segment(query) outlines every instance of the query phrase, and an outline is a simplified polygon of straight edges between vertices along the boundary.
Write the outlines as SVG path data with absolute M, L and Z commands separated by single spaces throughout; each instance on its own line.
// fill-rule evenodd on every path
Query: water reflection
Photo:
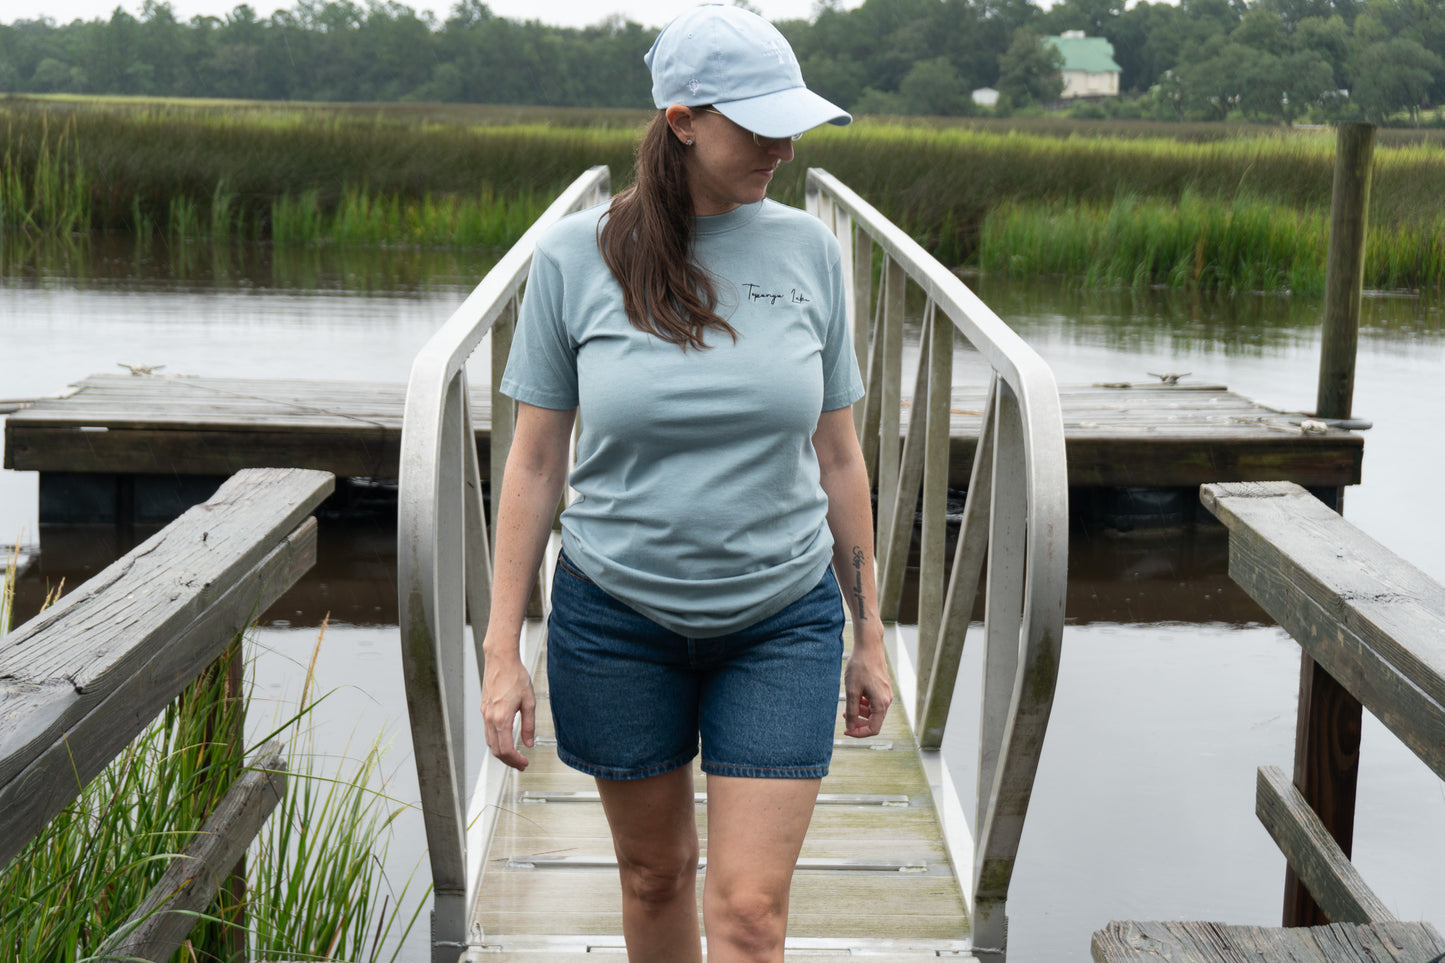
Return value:
M 347 519 L 331 518 L 320 521 L 316 564 L 300 581 L 259 618 L 258 625 L 285 627 L 318 627 L 325 623 L 359 626 L 397 626 L 395 513 Z M 70 589 L 90 579 L 123 554 L 153 534 L 162 526 L 137 524 L 132 526 L 98 525 L 43 526 L 40 535 L 40 552 L 16 584 L 15 609 L 17 624 L 37 614 L 48 593 L 61 584 Z
M 1272 624 L 1272 620 L 1228 577 L 1228 535 L 1221 525 L 1202 525 L 1189 529 L 1138 530 L 1127 533 L 1102 532 L 1092 536 L 1075 536 L 1070 543 L 1068 600 L 1065 608 L 1067 625 L 1098 623 L 1138 624 L 1181 623 L 1242 626 Z
M 1074 533 L 1070 545 L 1070 572 L 1066 610 L 1067 624 L 1114 623 L 1130 624 L 1185 623 L 1245 626 L 1271 623 L 1264 613 L 1228 576 L 1227 532 L 1215 524 L 1180 528 Z M 321 521 L 316 565 L 259 620 L 264 625 L 315 627 L 326 621 L 361 626 L 395 626 L 397 622 L 395 515 L 392 511 L 361 518 L 326 518 Z M 41 552 L 17 583 L 15 610 L 20 621 L 33 615 L 53 586 L 76 587 L 160 528 L 159 524 L 130 526 L 96 525 L 45 526 L 41 530 Z M 911 569 L 899 619 L 914 621 L 917 569 Z M 982 620 L 981 599 L 974 620 Z
M 106 234 L 72 237 L 33 237 L 7 234 L 0 245 L 0 285 L 17 286 L 58 284 L 67 288 L 173 292 L 180 290 L 322 293 L 329 292 L 397 297 L 471 289 L 502 253 L 487 249 L 447 250 L 408 248 L 277 247 L 269 244 L 212 242 L 208 240 L 137 239 L 129 235 Z
M 1317 342 L 1323 307 L 1322 298 L 1265 293 L 1245 293 L 1228 296 L 1159 289 L 1100 291 L 1084 289 L 1077 284 L 1060 279 L 1028 282 L 971 277 L 969 284 L 999 315 L 1027 337 L 1029 331 L 1042 331 L 1080 343 L 1133 352 L 1142 350 L 1189 354 L 1201 351 L 1248 356 Z M 1361 304 L 1361 332 L 1394 338 L 1438 338 L 1445 333 L 1445 306 L 1436 294 L 1367 292 Z

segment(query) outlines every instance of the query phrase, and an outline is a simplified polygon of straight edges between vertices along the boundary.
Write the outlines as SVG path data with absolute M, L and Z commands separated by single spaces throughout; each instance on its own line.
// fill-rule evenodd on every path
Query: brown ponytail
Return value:
M 672 133 L 664 112 L 660 112 L 643 137 L 636 159 L 634 187 L 614 197 L 607 216 L 599 230 L 598 243 L 605 262 L 622 287 L 625 313 L 636 328 L 687 349 L 708 347 L 703 336 L 708 328 L 724 331 L 736 340 L 736 330 L 715 311 L 717 296 L 710 274 L 693 261 L 692 200 L 686 178 L 685 147 Z

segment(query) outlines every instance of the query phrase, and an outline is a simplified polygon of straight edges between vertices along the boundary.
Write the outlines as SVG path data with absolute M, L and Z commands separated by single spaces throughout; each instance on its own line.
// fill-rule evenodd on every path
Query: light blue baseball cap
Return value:
M 757 15 L 737 7 L 711 3 L 678 16 L 663 29 L 644 59 L 652 74 L 654 103 L 659 110 L 675 104 L 687 106 L 710 105 L 734 122 L 759 136 L 775 138 L 794 136 L 824 123 L 846 125 L 852 120 L 850 114 L 805 87 L 798 62 L 788 42 L 772 24 Z

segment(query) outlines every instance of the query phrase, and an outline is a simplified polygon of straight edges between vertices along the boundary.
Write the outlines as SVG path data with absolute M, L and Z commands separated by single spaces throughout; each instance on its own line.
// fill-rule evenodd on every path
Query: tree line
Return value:
M 1000 92 L 999 113 L 1036 110 L 1060 96 L 1059 54 L 1043 39 L 1073 29 L 1111 41 L 1123 96 L 1074 107 L 1082 115 L 1191 120 L 1242 118 L 1282 122 L 1401 118 L 1413 122 L 1445 96 L 1445 0 L 1182 0 L 1178 3 L 1113 0 L 1060 0 L 1046 10 L 1027 0 L 867 0 L 856 9 L 842 10 L 838 0 L 818 0 L 812 19 L 777 23 L 793 45 L 811 88 L 858 113 L 950 115 L 977 114 L 972 91 L 991 86 Z M 657 32 L 615 15 L 583 30 L 499 18 L 480 0 L 458 0 L 444 21 L 394 0 L 302 0 L 263 19 L 245 2 L 224 17 L 198 16 L 181 23 L 166 0 L 145 0 L 137 17 L 119 6 L 108 19 L 58 24 L 47 18 L 0 24 L 0 91 L 330 101 L 410 101 L 589 107 L 650 107 L 649 82 L 640 60 Z

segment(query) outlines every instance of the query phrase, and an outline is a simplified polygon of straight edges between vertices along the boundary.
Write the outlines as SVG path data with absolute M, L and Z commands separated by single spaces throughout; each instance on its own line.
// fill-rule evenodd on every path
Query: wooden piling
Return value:
M 1293 782 L 1347 858 L 1351 855 L 1362 719 L 1362 703 L 1310 656 L 1302 654 Z M 1286 868 L 1282 925 L 1287 926 L 1319 926 L 1332 922 L 1293 869 Z
M 1321 352 L 1316 411 L 1318 418 L 1351 418 L 1363 278 L 1363 268 L 1375 129 L 1374 125 L 1352 122 L 1339 127 L 1333 186 Z M 1351 852 L 1356 796 L 1362 711 L 1360 701 L 1309 656 L 1302 654 L 1294 771 L 1295 784 L 1347 858 Z M 1316 926 L 1331 922 L 1293 870 L 1287 868 L 1282 919 L 1284 926 Z M 1337 493 L 1334 508 L 1342 507 L 1342 498 Z
M 1316 411 L 1318 418 L 1351 418 L 1352 398 L 1360 313 L 1366 231 L 1375 134 L 1374 124 L 1348 123 L 1339 127 L 1334 174 L 1324 309 L 1322 346 Z

